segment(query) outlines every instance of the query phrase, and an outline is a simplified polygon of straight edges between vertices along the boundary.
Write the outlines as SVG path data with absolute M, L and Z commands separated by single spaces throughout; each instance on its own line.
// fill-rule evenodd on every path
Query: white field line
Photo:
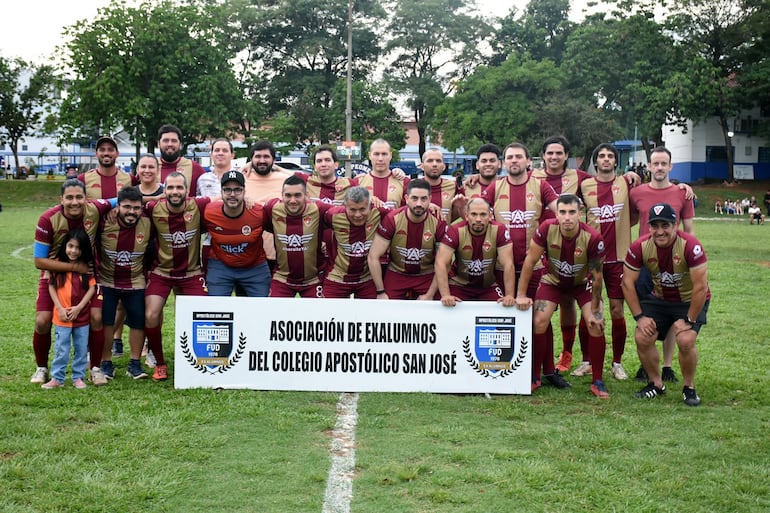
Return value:
M 342 393 L 337 404 L 337 422 L 332 433 L 331 454 L 331 467 L 329 472 L 323 506 L 323 513 L 349 513 L 352 494 L 352 486 L 355 469 L 355 430 L 357 422 L 357 403 L 359 395 L 355 393 Z
M 32 249 L 34 247 L 31 245 L 27 245 L 29 246 L 24 246 L 17 249 L 12 252 L 11 255 L 14 259 L 15 258 L 22 260 L 28 260 L 28 258 L 20 256 L 22 252 L 28 249 Z

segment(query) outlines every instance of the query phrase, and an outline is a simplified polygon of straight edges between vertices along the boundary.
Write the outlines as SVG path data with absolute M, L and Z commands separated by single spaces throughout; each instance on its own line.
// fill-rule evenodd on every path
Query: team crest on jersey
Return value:
M 91 230 L 94 225 L 94 224 L 93 220 L 89 219 L 85 219 L 83 224 L 84 226 L 85 231 L 88 232 Z
M 305 226 L 310 226 L 312 223 L 312 217 L 310 216 L 304 216 L 303 219 L 303 224 L 307 225 Z
M 580 247 L 576 247 L 574 253 L 575 257 L 581 257 L 583 254 L 583 249 Z
M 242 235 L 247 236 L 248 236 L 252 233 L 252 229 L 250 226 L 246 225 L 244 225 L 241 230 Z
M 135 237 L 136 241 L 138 244 L 142 244 L 145 239 L 145 234 L 141 232 L 137 232 Z
M 568 187 L 571 181 L 569 177 L 565 176 L 563 177 L 562 178 L 562 187 L 564 188 Z
M 620 193 L 620 188 L 618 186 L 614 185 L 611 189 L 613 193 L 614 194 L 616 195 Z
M 535 197 L 534 193 L 530 192 L 527 192 L 526 195 L 526 201 L 529 202 L 533 202 L 535 199 Z
M 183 217 L 186 223 L 187 222 L 191 222 L 193 218 L 193 214 L 191 213 L 185 213 Z
M 450 196 L 449 193 L 450 192 L 445 191 L 443 192 L 442 193 L 442 197 L 444 200 L 448 200 Z
M 673 261 L 675 265 L 679 265 L 680 264 L 682 260 L 680 255 L 673 255 Z
M 511 374 L 523 365 L 529 342 L 522 337 L 520 341 L 516 342 L 516 317 L 500 316 L 502 317 L 476 317 L 474 332 L 474 340 L 472 344 L 468 336 L 463 342 L 463 352 L 469 366 L 482 376 L 494 379 L 503 378 Z
M 490 242 L 485 240 L 483 244 L 482 243 L 482 248 L 485 253 L 490 251 L 492 247 L 492 246 Z
M 337 182 L 335 185 L 335 192 L 339 193 L 340 192 L 344 190 L 344 185 Z
M 365 226 L 365 230 L 367 233 L 371 231 L 373 227 L 373 224 L 371 223 L 367 223 Z
M 391 185 L 388 186 L 388 192 L 391 193 L 396 192 L 396 186 L 391 184 Z
M 194 312 L 192 326 L 192 344 L 190 344 L 187 333 L 183 331 L 180 341 L 181 349 L 186 361 L 197 370 L 204 374 L 219 374 L 225 372 L 234 366 L 244 354 L 246 345 L 246 336 L 241 332 L 236 345 L 234 339 L 233 320 L 233 312 Z
M 431 240 L 433 238 L 433 234 L 430 232 L 427 231 L 423 233 L 423 240 L 427 242 Z

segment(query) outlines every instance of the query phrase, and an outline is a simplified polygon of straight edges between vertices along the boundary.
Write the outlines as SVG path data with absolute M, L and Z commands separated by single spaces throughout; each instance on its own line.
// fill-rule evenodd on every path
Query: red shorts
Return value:
M 433 273 L 422 275 L 407 275 L 388 270 L 385 275 L 384 280 L 384 286 L 389 299 L 415 299 L 419 296 L 426 293 L 430 287 L 434 276 Z
M 534 300 L 541 278 L 545 272 L 545 268 L 541 267 L 541 268 L 533 270 L 531 278 L 528 284 L 527 289 L 526 296 Z M 517 288 L 520 277 L 521 269 L 516 269 L 516 278 Z
M 323 298 L 349 298 L 352 294 L 355 298 L 364 299 L 376 299 L 376 288 L 372 279 L 361 283 L 341 283 L 332 281 L 327 279 L 324 283 L 323 288 Z
M 49 292 L 49 279 L 46 277 L 41 277 L 39 283 L 36 301 L 36 312 L 53 312 L 54 304 Z M 96 292 L 92 298 L 90 304 L 90 308 L 96 308 L 101 309 L 103 304 L 103 296 L 101 286 L 97 284 L 96 288 Z
M 581 308 L 587 303 L 591 302 L 592 290 L 590 282 L 570 288 L 561 288 L 547 283 L 541 282 L 538 288 L 535 296 L 535 300 L 544 300 L 552 302 L 559 305 L 564 298 L 577 300 L 578 304 Z
M 449 284 L 450 294 L 464 301 L 496 301 L 504 296 L 501 288 L 496 284 L 490 287 L 483 288 L 469 287 L 457 285 L 451 283 Z
M 604 287 L 606 289 L 608 298 L 615 299 L 624 299 L 623 291 L 621 286 L 624 263 L 621 262 L 604 263 L 602 269 Z
M 168 299 L 172 289 L 176 295 L 207 296 L 207 292 L 204 274 L 201 274 L 185 278 L 168 278 L 152 272 L 148 275 L 148 280 L 145 292 L 145 297 L 154 295 Z
M 319 298 L 323 297 L 323 286 L 319 283 L 303 286 L 291 285 L 272 279 L 270 287 L 269 297 L 292 298 L 298 295 L 303 298 Z

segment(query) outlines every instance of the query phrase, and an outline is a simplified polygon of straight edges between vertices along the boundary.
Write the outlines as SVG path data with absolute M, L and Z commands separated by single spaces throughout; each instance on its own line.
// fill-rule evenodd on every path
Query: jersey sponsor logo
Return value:
M 170 243 L 173 249 L 179 249 L 188 247 L 197 233 L 197 229 L 193 229 L 185 232 L 180 231 L 169 233 L 161 233 L 161 237 L 167 242 Z
M 428 252 L 421 248 L 408 248 L 396 246 L 396 251 L 401 255 L 403 259 L 406 264 L 419 264 L 422 259 Z
M 530 222 L 535 216 L 535 211 L 529 210 L 516 210 L 514 211 L 501 211 L 500 214 L 503 220 L 507 222 L 509 228 L 520 229 L 525 229 L 530 226 Z
M 665 288 L 672 288 L 677 289 L 681 286 L 684 273 L 678 273 L 660 272 L 658 276 L 661 286 Z
M 462 262 L 466 269 L 466 273 L 470 276 L 483 276 L 486 269 L 490 267 L 494 259 L 489 258 L 487 259 L 479 259 L 467 260 L 463 259 Z
M 221 244 L 220 247 L 223 251 L 229 254 L 233 254 L 235 255 L 240 254 L 244 254 L 249 246 L 249 242 L 244 242 L 239 244 Z
M 131 267 L 133 262 L 143 257 L 144 252 L 132 252 L 124 250 L 122 251 L 117 251 L 104 249 L 104 253 L 108 256 L 110 260 L 114 261 L 116 267 Z
M 275 234 L 279 241 L 285 245 L 285 251 L 303 251 L 307 250 L 307 245 L 314 239 L 314 233 L 308 234 Z
M 558 275 L 567 278 L 573 278 L 586 266 L 583 264 L 570 264 L 567 262 L 558 259 L 552 258 L 548 260 L 553 267 L 557 271 Z
M 620 219 L 620 213 L 624 206 L 624 202 L 619 204 L 607 205 L 589 208 L 589 212 L 599 220 L 599 223 L 613 223 Z
M 342 249 L 344 254 L 349 257 L 361 257 L 365 256 L 368 252 L 371 246 L 372 242 L 367 240 L 368 241 L 357 241 L 353 243 L 339 243 L 340 248 Z

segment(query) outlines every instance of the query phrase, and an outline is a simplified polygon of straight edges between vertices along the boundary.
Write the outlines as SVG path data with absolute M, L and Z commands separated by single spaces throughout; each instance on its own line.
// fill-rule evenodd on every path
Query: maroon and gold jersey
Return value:
M 361 283 L 371 279 L 367 258 L 376 230 L 382 219 L 382 212 L 378 209 L 373 208 L 364 224 L 360 226 L 353 225 L 347 215 L 345 207 L 334 207 L 325 213 L 324 218 L 325 225 L 333 230 L 335 243 L 332 249 L 333 267 L 326 279 L 341 283 Z
M 568 194 L 574 194 L 580 196 L 580 184 L 585 180 L 591 177 L 591 175 L 581 170 L 575 169 L 566 169 L 561 174 L 555 175 L 550 174 L 543 168 L 532 171 L 531 175 L 543 180 L 547 182 L 553 189 L 557 195 Z M 549 208 L 545 208 L 541 218 L 541 222 L 545 220 L 555 218 L 555 212 L 551 212 Z
M 489 183 L 491 184 L 484 185 L 480 182 L 477 182 L 473 185 L 467 184 L 459 191 L 468 199 L 482 196 L 483 192 L 493 183 L 494 183 L 500 179 L 496 179 Z
M 449 276 L 451 284 L 480 288 L 492 287 L 496 282 L 494 270 L 496 265 L 498 249 L 511 244 L 509 232 L 506 226 L 501 223 L 491 221 L 484 235 L 474 235 L 469 231 L 467 220 L 448 226 L 441 242 L 454 250 L 454 262 Z
M 35 257 L 55 258 L 60 246 L 69 231 L 75 229 L 84 229 L 94 247 L 101 217 L 112 209 L 109 202 L 102 200 L 86 201 L 84 215 L 79 219 L 69 219 L 64 215 L 62 206 L 58 205 L 49 209 L 40 216 L 36 229 L 35 238 Z M 47 255 L 42 255 L 43 249 L 47 249 Z
M 311 176 L 304 173 L 299 173 L 306 181 L 308 198 L 312 201 L 316 201 L 337 206 L 342 205 L 346 191 L 351 187 L 359 185 L 355 178 L 351 179 L 341 177 L 330 183 L 323 183 L 315 176 Z
M 263 206 L 256 204 L 246 209 L 237 217 L 228 217 L 223 210 L 223 201 L 208 204 L 204 211 L 204 227 L 211 237 L 211 251 L 210 258 L 218 260 L 230 268 L 251 268 L 266 261 L 262 236 L 264 220 Z
M 405 201 L 405 191 L 409 181 L 406 177 L 402 182 L 393 177 L 392 172 L 385 177 L 377 177 L 369 173 L 360 175 L 357 178 L 359 185 L 365 188 L 369 191 L 371 196 L 379 199 L 384 203 L 386 208 L 392 209 L 397 208 L 403 205 Z
M 144 260 L 145 255 L 154 235 L 150 219 L 143 215 L 134 226 L 129 228 L 121 226 L 117 219 L 113 221 L 103 220 L 100 227 L 99 248 L 99 281 L 102 286 L 124 290 L 133 290 L 144 289 L 146 285 L 145 277 Z
M 185 278 L 200 275 L 201 271 L 200 260 L 201 236 L 203 221 L 203 211 L 210 202 L 210 198 L 187 198 L 181 213 L 173 213 L 169 211 L 166 198 L 154 203 L 147 203 L 146 212 L 151 219 L 157 235 L 157 254 L 151 271 L 163 277 L 174 278 Z
M 189 197 L 195 197 L 198 189 L 197 183 L 200 176 L 206 173 L 205 169 L 198 163 L 184 157 L 181 157 L 173 163 L 168 163 L 162 159 L 158 159 L 161 165 L 161 182 L 164 183 L 168 175 L 172 172 L 181 172 L 186 178 Z
M 589 226 L 600 232 L 605 242 L 606 252 L 605 263 L 623 262 L 631 241 L 630 206 L 629 188 L 626 179 L 622 177 L 615 177 L 611 182 L 603 182 L 594 177 L 582 181 L 581 188 L 582 195 L 586 208 L 586 219 Z
M 449 222 L 451 217 L 452 203 L 453 198 L 458 194 L 459 190 L 456 180 L 448 178 L 441 177 L 441 182 L 436 185 L 431 185 L 431 203 L 441 207 L 441 217 L 444 222 Z
M 558 196 L 551 186 L 544 181 L 530 175 L 525 183 L 518 185 L 514 185 L 506 178 L 495 181 L 486 188 L 482 195 L 493 207 L 495 220 L 507 226 L 513 243 L 514 262 L 518 269 L 523 264 L 532 235 L 538 227 L 545 208 L 550 202 L 556 200 Z
M 584 223 L 580 221 L 578 234 L 572 238 L 564 237 L 561 233 L 557 219 L 550 219 L 543 222 L 533 236 L 532 242 L 545 249 L 547 264 L 546 272 L 540 280 L 556 287 L 571 289 L 588 281 L 590 274 L 588 264 L 593 261 L 602 261 L 604 254 L 604 243 L 601 234 Z
M 678 229 L 677 237 L 672 245 L 668 247 L 658 247 L 654 242 L 649 233 L 641 237 L 631 244 L 626 257 L 625 265 L 636 272 L 645 267 L 649 270 L 653 281 L 653 295 L 665 301 L 676 302 L 690 302 L 692 298 L 693 284 L 690 274 L 691 269 L 696 269 L 707 264 L 707 257 L 700 242 L 693 236 Z M 710 299 L 711 295 L 707 288 L 706 300 Z
M 111 176 L 106 176 L 101 174 L 98 169 L 92 169 L 84 173 L 79 175 L 78 179 L 85 184 L 86 190 L 86 197 L 89 199 L 107 199 L 116 198 L 119 191 L 124 187 L 134 185 L 138 185 L 140 179 L 127 173 L 117 170 L 116 174 Z
M 331 206 L 321 203 L 308 203 L 300 215 L 289 215 L 286 211 L 284 203 L 278 199 L 272 199 L 266 203 L 264 208 L 265 222 L 265 229 L 273 233 L 276 252 L 276 264 L 273 276 L 274 280 L 294 286 L 306 286 L 319 283 L 319 264 L 322 258 L 321 248 L 322 238 L 321 216 Z
M 388 271 L 394 271 L 402 274 L 417 275 L 432 274 L 434 270 L 434 263 L 436 247 L 443 237 L 446 227 L 445 223 L 432 215 L 428 215 L 422 222 L 416 223 L 408 219 L 408 207 L 402 207 L 394 211 L 389 212 L 381 221 L 377 233 L 390 242 L 389 254 L 390 258 Z

